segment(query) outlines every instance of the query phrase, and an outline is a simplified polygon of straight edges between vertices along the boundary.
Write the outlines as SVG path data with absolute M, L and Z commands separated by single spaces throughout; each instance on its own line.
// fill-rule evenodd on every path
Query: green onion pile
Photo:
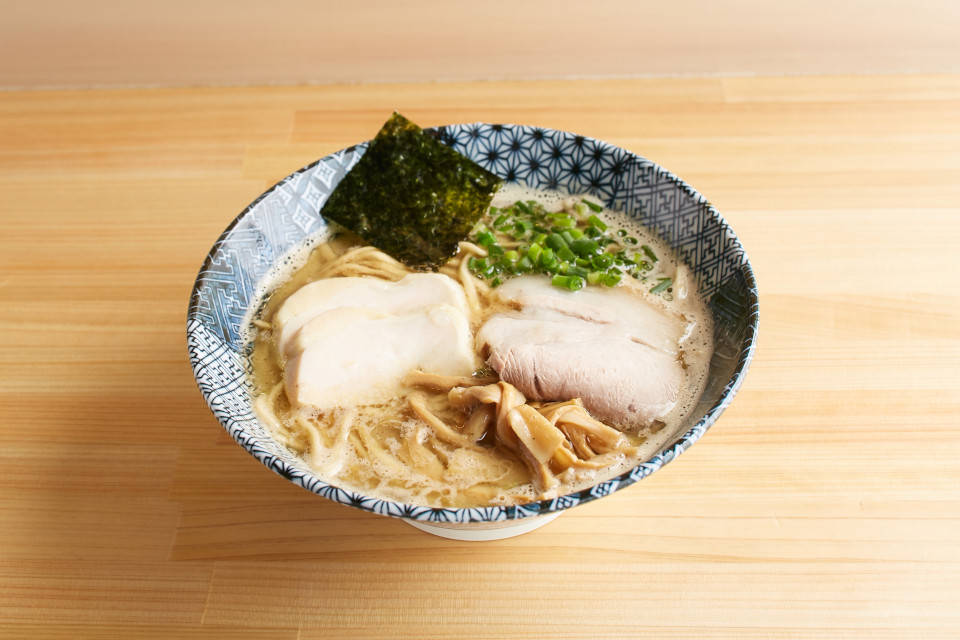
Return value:
M 509 277 L 531 273 L 551 276 L 553 285 L 571 291 L 582 289 L 586 285 L 617 286 L 625 274 L 645 282 L 659 259 L 650 246 L 644 244 L 637 247 L 640 241 L 623 229 L 612 231 L 605 222 L 596 216 L 604 207 L 583 198 L 571 211 L 549 212 L 537 201 L 518 201 L 506 208 L 491 207 L 489 213 L 473 230 L 470 240 L 488 250 L 487 257 L 470 257 L 468 266 L 473 273 L 496 287 Z M 671 278 L 657 278 L 650 291 L 657 294 L 669 291 L 672 285 Z

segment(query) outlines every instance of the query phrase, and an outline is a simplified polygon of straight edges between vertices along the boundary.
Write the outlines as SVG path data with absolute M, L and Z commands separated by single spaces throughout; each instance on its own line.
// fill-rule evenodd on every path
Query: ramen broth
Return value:
M 555 473 L 555 483 L 551 485 L 531 471 L 530 462 L 495 438 L 492 427 L 476 434 L 477 418 L 451 402 L 448 390 L 404 383 L 386 400 L 360 405 L 349 403 L 323 411 L 290 403 L 284 383 L 285 354 L 277 346 L 273 321 L 278 309 L 296 291 L 322 277 L 330 277 L 331 265 L 343 260 L 349 249 L 362 244 L 359 238 L 344 230 L 318 246 L 304 246 L 296 270 L 274 274 L 274 287 L 250 325 L 252 380 L 256 411 L 274 438 L 304 460 L 317 476 L 334 485 L 366 495 L 408 504 L 438 507 L 465 507 L 518 504 L 569 493 L 623 473 L 654 454 L 676 435 L 703 392 L 712 351 L 712 327 L 708 311 L 686 266 L 678 262 L 673 251 L 653 234 L 628 220 L 625 216 L 606 209 L 598 215 L 612 227 L 623 228 L 658 255 L 656 274 L 668 274 L 673 283 L 667 295 L 649 295 L 652 281 L 638 282 L 626 276 L 616 289 L 631 289 L 647 302 L 688 321 L 677 356 L 682 364 L 681 392 L 670 412 L 649 424 L 631 428 L 615 425 L 623 435 L 619 446 Z M 478 250 L 475 246 L 464 250 L 440 271 L 455 280 L 474 279 L 466 284 L 480 304 L 471 308 L 470 329 L 473 335 L 494 315 L 516 311 L 516 302 L 501 299 L 494 289 L 477 280 L 460 263 Z M 505 207 L 518 200 L 537 200 L 549 211 L 570 210 L 573 201 L 565 194 L 531 190 L 509 183 L 495 196 L 493 207 Z M 382 276 L 395 282 L 412 271 L 374 255 Z M 476 361 L 485 384 L 498 384 L 496 373 L 485 367 L 485 354 L 478 349 Z M 493 404 L 473 410 L 491 414 Z M 372 270 L 363 265 L 354 270 L 360 275 Z M 560 402 L 573 398 L 549 398 Z

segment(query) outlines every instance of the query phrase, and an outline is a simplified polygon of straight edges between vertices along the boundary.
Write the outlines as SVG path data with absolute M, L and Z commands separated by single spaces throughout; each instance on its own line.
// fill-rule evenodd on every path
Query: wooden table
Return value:
M 311 87 L 146 89 L 0 93 L 0 563 L 0 637 L 9 638 L 724 638 L 958 638 L 960 625 L 960 76 L 731 78 Z M 753 261 L 762 294 L 759 348 L 741 393 L 703 440 L 660 473 L 602 500 L 579 507 L 532 534 L 497 542 L 466 543 L 434 538 L 403 523 L 330 503 L 269 472 L 229 439 L 200 398 L 187 359 L 184 322 L 191 285 L 206 252 L 233 217 L 269 185 L 310 161 L 372 135 L 394 108 L 423 125 L 475 121 L 527 123 L 580 132 L 629 148 L 683 176 L 714 203 L 738 232 Z

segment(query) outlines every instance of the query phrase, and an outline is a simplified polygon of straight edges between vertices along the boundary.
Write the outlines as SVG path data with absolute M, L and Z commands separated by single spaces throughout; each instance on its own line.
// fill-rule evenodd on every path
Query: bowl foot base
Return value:
M 471 525 L 462 525 L 431 523 L 403 519 L 407 524 L 433 535 L 450 539 L 464 541 L 484 541 L 504 539 L 520 535 L 534 530 L 550 522 L 559 516 L 563 512 L 555 512 L 547 514 L 523 519 L 513 524 L 505 523 L 494 523 L 473 525 L 479 528 L 453 528 Z

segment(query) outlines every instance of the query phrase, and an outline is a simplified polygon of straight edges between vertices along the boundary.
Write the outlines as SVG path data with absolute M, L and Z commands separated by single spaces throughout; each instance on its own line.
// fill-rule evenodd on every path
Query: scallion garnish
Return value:
M 640 241 L 625 229 L 610 229 L 607 223 L 595 214 L 603 211 L 603 207 L 585 199 L 562 211 L 548 212 L 538 201 L 518 201 L 507 207 L 491 207 L 483 222 L 477 224 L 470 239 L 485 249 L 488 256 L 468 258 L 467 266 L 475 275 L 486 280 L 495 287 L 508 278 L 524 273 L 537 273 L 549 276 L 556 286 L 575 291 L 586 285 L 616 287 L 625 274 L 646 283 L 650 271 L 655 278 L 654 264 L 659 260 L 648 244 L 633 250 Z M 673 285 L 669 278 L 658 278 L 652 290 L 656 294 L 667 290 Z M 583 218 L 588 209 L 594 212 Z
M 587 257 L 592 256 L 598 252 L 599 248 L 598 244 L 595 241 L 587 239 L 574 239 L 570 244 L 571 250 L 580 257 Z
M 576 261 L 577 257 L 569 247 L 565 246 L 555 252 L 558 259 L 562 260 L 568 263 L 573 263 Z
M 612 287 L 616 286 L 620 282 L 621 278 L 621 274 L 614 272 L 606 272 L 601 274 L 600 279 L 600 284 L 605 286 Z
M 520 220 L 515 222 L 515 230 L 517 235 L 521 236 L 530 231 L 533 227 L 533 223 L 529 221 L 525 220 Z
M 653 287 L 650 291 L 650 293 L 659 293 L 666 290 L 672 286 L 672 278 L 658 278 L 658 284 Z
M 532 215 L 532 211 L 528 204 L 521 201 L 517 201 L 514 205 L 514 207 L 520 210 L 523 214 L 528 216 Z
M 552 279 L 552 285 L 572 291 L 576 291 L 584 287 L 584 279 L 575 275 L 555 275 Z
M 486 247 L 490 247 L 496 244 L 496 238 L 491 232 L 487 231 L 483 231 L 476 235 L 477 244 Z
M 576 227 L 576 219 L 571 215 L 564 213 L 555 213 L 553 214 L 549 214 L 550 219 L 557 228 L 562 229 L 568 229 Z
M 595 215 L 590 215 L 587 220 L 590 225 L 600 231 L 604 231 L 608 228 L 606 224 L 599 218 Z
M 561 249 L 566 247 L 567 243 L 561 235 L 557 233 L 554 233 L 547 237 L 545 241 L 546 245 L 555 251 L 559 251 Z
M 582 199 L 582 202 L 588 206 L 593 212 L 598 213 L 604 210 L 602 206 L 585 199 Z
M 611 254 L 605 253 L 593 257 L 592 263 L 595 268 L 602 270 L 606 270 L 613 266 L 615 259 Z

